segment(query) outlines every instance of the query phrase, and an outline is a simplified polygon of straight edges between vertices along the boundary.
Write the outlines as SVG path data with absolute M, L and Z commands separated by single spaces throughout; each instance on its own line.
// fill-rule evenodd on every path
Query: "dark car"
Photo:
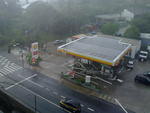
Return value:
M 68 110 L 69 111 L 71 111 L 73 113 L 80 113 L 81 112 L 81 108 L 80 103 L 74 101 L 70 99 L 64 99 L 66 100 L 61 100 L 60 102 L 60 106 Z
M 150 85 L 150 78 L 145 76 L 139 75 L 138 74 L 135 78 L 135 82 L 138 82 L 146 85 Z
M 144 72 L 143 75 L 150 78 L 150 71 L 146 71 L 148 72 Z
M 57 45 L 65 43 L 65 41 L 63 40 L 56 40 L 52 43 L 55 45 Z

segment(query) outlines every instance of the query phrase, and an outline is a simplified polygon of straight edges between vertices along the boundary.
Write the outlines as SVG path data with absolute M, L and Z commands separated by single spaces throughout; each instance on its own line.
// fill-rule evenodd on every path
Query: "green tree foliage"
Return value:
M 150 33 L 150 14 L 145 14 L 147 15 L 142 15 L 135 17 L 135 18 L 132 22 L 132 24 L 136 26 L 140 31 L 142 33 Z
M 17 42 L 24 43 L 28 45 L 32 42 L 35 41 L 39 41 L 40 43 L 44 43 L 50 40 L 55 39 L 58 37 L 60 38 L 69 36 L 75 34 L 80 33 L 81 30 L 80 30 L 82 26 L 89 24 L 93 24 L 95 21 L 95 16 L 100 14 L 111 13 L 119 13 L 125 8 L 129 8 L 130 10 L 130 7 L 135 6 L 134 2 L 135 0 L 112 0 L 114 1 L 106 0 L 58 0 L 54 2 L 48 2 L 50 3 L 39 1 L 35 2 L 25 9 L 22 9 L 20 5 L 18 3 L 19 0 L 0 0 L 0 44 L 4 44 L 9 42 L 12 40 L 16 40 Z M 107 34 L 113 35 L 118 29 L 118 25 L 117 25 L 113 23 L 107 23 L 109 24 L 105 24 L 102 28 L 102 31 Z M 144 31 L 149 30 L 148 23 L 149 17 L 148 18 L 141 21 L 142 20 L 135 20 L 135 23 L 137 27 L 142 29 Z M 141 7 L 146 5 L 143 3 L 147 3 L 150 1 L 148 0 L 144 0 L 141 2 L 140 0 L 136 0 L 136 6 L 137 4 Z M 142 22 L 139 26 L 140 21 Z M 140 19 L 142 18 L 137 18 Z
M 117 24 L 113 23 L 107 23 L 103 25 L 102 24 L 101 31 L 102 33 L 110 35 L 113 35 L 119 30 L 119 26 Z
M 138 39 L 140 35 L 139 29 L 135 26 L 130 26 L 132 27 L 128 28 L 124 34 L 125 37 L 129 38 Z
M 17 0 L 1 0 L 0 3 L 0 43 L 4 44 L 7 43 L 9 42 L 7 41 L 14 40 L 12 39 L 16 37 L 15 36 L 11 34 L 13 34 L 13 29 L 16 24 L 21 13 L 21 7 L 17 4 Z

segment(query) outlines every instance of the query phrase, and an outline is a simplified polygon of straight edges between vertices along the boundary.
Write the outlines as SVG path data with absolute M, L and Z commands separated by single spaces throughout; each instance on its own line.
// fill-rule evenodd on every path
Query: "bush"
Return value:
M 30 52 L 26 57 L 27 61 L 30 65 L 34 65 L 35 66 L 39 65 L 39 62 L 42 61 L 42 58 L 40 57 L 37 58 L 34 64 L 32 61 L 32 54 Z
M 124 34 L 124 36 L 128 38 L 139 39 L 140 33 L 139 29 L 135 26 L 130 26 L 132 27 L 128 28 Z

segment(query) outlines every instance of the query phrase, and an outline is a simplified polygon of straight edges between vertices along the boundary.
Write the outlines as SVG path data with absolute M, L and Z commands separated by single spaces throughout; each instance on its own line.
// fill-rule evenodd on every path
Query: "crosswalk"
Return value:
M 0 76 L 7 75 L 16 71 L 22 69 L 22 67 L 8 60 L 6 57 L 0 56 Z

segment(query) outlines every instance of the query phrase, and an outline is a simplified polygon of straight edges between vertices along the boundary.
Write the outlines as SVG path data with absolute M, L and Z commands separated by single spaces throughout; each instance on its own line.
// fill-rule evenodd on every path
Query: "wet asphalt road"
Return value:
M 80 113 L 125 113 L 120 107 L 107 102 L 96 98 L 84 95 L 73 90 L 65 86 L 61 83 L 42 74 L 34 71 L 32 70 L 22 68 L 20 64 L 15 60 L 11 57 L 4 53 L 1 53 L 0 56 L 0 84 L 5 90 L 7 92 L 16 98 L 23 102 L 31 108 L 34 109 L 35 107 L 35 98 L 36 100 L 36 108 L 39 113 L 67 113 L 67 111 L 66 111 L 60 107 L 59 106 L 59 101 L 64 98 L 70 98 L 72 99 L 80 102 L 82 107 L 82 112 Z M 134 113 L 130 111 L 129 111 L 129 113 Z M 11 61 L 8 63 L 6 62 Z

